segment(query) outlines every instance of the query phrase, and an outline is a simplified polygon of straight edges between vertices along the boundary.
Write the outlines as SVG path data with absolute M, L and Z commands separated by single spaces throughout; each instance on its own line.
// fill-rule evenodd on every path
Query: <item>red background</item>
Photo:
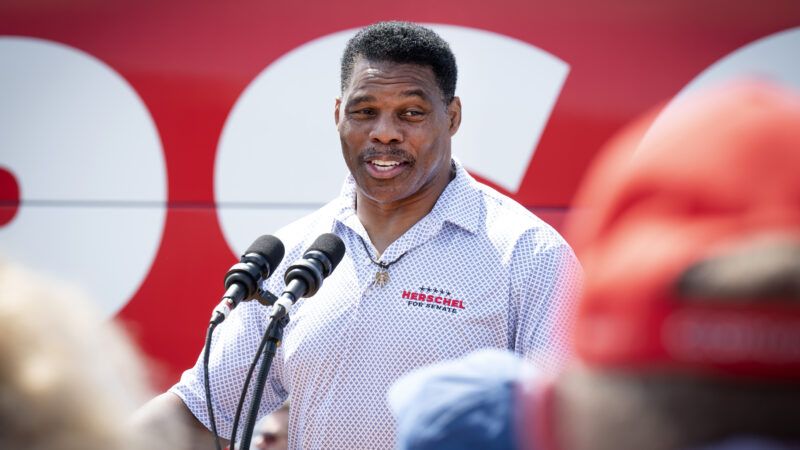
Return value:
M 519 191 L 510 195 L 558 227 L 582 175 L 597 150 L 619 127 L 649 108 L 668 99 L 712 63 L 749 42 L 781 30 L 800 25 L 800 1 L 693 1 L 645 2 L 632 0 L 486 1 L 459 0 L 390 2 L 332 1 L 279 2 L 267 1 L 210 2 L 179 0 L 164 2 L 43 1 L 7 0 L 0 4 L 0 34 L 38 37 L 67 44 L 95 56 L 121 74 L 139 94 L 154 119 L 163 144 L 168 177 L 168 209 L 161 247 L 144 283 L 119 315 L 159 368 L 157 382 L 161 388 L 176 380 L 180 371 L 192 364 L 200 350 L 209 314 L 222 292 L 222 277 L 235 259 L 221 232 L 214 207 L 213 180 L 215 154 L 222 126 L 243 89 L 272 61 L 314 38 L 381 20 L 396 19 L 465 26 L 497 32 L 532 44 L 569 63 L 571 70 Z M 0 216 L 12 214 L 18 194 L 7 175 L 0 174 Z

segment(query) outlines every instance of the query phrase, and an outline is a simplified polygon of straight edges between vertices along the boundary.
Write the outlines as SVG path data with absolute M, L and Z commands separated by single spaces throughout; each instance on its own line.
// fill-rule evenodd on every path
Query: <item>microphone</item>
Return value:
M 271 318 L 280 318 L 284 316 L 290 307 L 300 298 L 313 296 L 320 288 L 324 279 L 330 275 L 342 259 L 345 252 L 345 245 L 339 237 L 331 233 L 327 233 L 319 236 L 300 259 L 290 266 L 285 273 L 284 279 L 286 283 L 286 288 L 278 300 L 274 303 Z
M 244 253 L 239 262 L 232 266 L 230 270 L 226 273 L 224 282 L 226 289 L 221 301 L 212 313 L 211 324 L 220 324 L 240 302 L 258 298 L 259 286 L 264 279 L 269 277 L 274 269 L 278 266 L 283 258 L 285 250 L 282 242 L 276 237 L 269 235 L 263 235 L 256 239 Z

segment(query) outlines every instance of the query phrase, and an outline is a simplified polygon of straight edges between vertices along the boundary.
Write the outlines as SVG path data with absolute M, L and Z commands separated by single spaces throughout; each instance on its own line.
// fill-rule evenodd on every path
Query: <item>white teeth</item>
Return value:
M 401 164 L 395 161 L 372 160 L 371 163 L 377 169 L 383 171 L 387 171 Z
M 386 167 L 399 165 L 400 163 L 399 162 L 391 161 L 374 160 L 373 162 L 372 160 L 372 164 Z

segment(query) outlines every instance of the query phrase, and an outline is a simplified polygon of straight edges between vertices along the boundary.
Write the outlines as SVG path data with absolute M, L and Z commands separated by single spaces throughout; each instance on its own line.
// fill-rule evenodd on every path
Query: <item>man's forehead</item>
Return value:
M 351 77 L 345 95 L 362 94 L 371 87 L 386 86 L 396 86 L 401 89 L 400 94 L 407 96 L 421 96 L 428 97 L 441 95 L 433 70 L 430 66 L 411 63 L 401 63 L 389 61 L 378 61 L 359 58 L 354 65 Z
M 352 71 L 354 74 L 358 71 L 368 69 L 382 69 L 388 71 L 393 71 L 405 69 L 412 70 L 417 70 L 433 76 L 433 69 L 431 65 L 427 64 L 411 62 L 399 62 L 388 59 L 372 58 L 367 58 L 363 56 L 359 56 L 355 60 Z

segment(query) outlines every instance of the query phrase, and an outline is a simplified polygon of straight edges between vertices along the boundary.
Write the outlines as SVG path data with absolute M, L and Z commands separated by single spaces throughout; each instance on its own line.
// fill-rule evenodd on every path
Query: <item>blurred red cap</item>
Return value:
M 591 366 L 643 369 L 687 369 L 763 377 L 800 378 L 800 302 L 687 302 L 676 289 L 677 279 L 693 264 L 757 235 L 778 234 L 800 242 L 800 94 L 767 83 L 741 82 L 674 102 L 654 121 L 645 117 L 607 147 L 588 175 L 575 201 L 578 213 L 567 224 L 567 233 L 584 265 L 587 279 L 574 330 L 575 348 L 579 359 Z

